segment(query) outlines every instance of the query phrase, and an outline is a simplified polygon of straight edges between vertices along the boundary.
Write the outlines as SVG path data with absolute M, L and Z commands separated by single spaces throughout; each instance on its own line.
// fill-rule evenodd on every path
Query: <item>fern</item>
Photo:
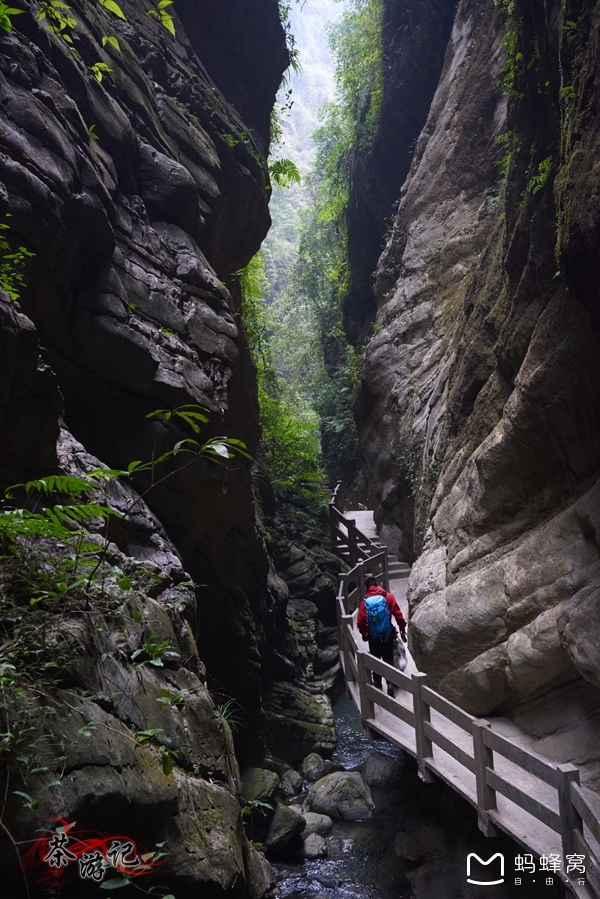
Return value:
M 301 183 L 301 176 L 299 170 L 293 161 L 287 158 L 280 158 L 268 163 L 269 174 L 272 180 L 280 187 L 286 187 L 293 183 Z

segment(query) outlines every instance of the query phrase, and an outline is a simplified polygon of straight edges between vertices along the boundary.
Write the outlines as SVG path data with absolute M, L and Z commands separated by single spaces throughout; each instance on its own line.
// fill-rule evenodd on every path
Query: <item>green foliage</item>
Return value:
M 508 130 L 499 136 L 496 141 L 501 151 L 501 155 L 497 163 L 500 175 L 503 179 L 507 178 L 514 159 L 521 151 L 521 145 L 520 138 L 512 130 Z
M 12 21 L 12 17 L 25 13 L 24 10 L 12 7 L 4 3 L 0 3 L 0 28 L 9 33 L 12 31 L 13 26 Z
M 10 226 L 3 221 L 0 225 L 0 283 L 7 294 L 14 302 L 19 300 L 22 290 L 27 286 L 23 271 L 27 259 L 36 255 L 24 246 L 19 246 L 16 250 L 12 248 L 7 236 L 10 232 Z
M 112 35 L 104 35 L 102 38 L 102 46 L 106 46 L 107 44 L 115 49 L 120 53 L 120 45 L 118 40 L 116 36 Z
M 125 21 L 126 21 L 126 17 L 123 12 L 120 6 L 113 0 L 98 0 L 99 4 L 110 12 L 117 17 Z
M 159 0 L 159 1 L 154 9 L 148 10 L 147 14 L 151 16 L 161 23 L 166 30 L 175 38 L 176 34 L 173 16 L 166 9 L 173 4 L 174 0 Z
M 566 102 L 574 100 L 576 96 L 576 92 L 573 85 L 564 85 L 561 90 L 561 99 Z
M 248 818 L 253 812 L 258 811 L 262 816 L 266 815 L 273 810 L 273 805 L 260 800 L 255 799 L 253 800 L 248 800 L 242 808 L 242 818 Z
M 243 726 L 242 711 L 242 707 L 234 700 L 230 699 L 216 705 L 217 711 L 222 720 L 230 729 L 232 733 L 236 733 L 239 727 Z
M 165 688 L 161 688 L 156 701 L 160 703 L 163 711 L 173 708 L 180 708 L 187 705 L 190 694 L 189 689 L 183 688 L 175 691 Z
M 299 55 L 291 29 L 289 18 L 292 6 L 292 0 L 278 0 L 278 6 L 280 19 L 286 35 L 286 41 L 290 62 L 290 68 L 294 71 L 299 71 Z M 295 0 L 296 3 L 300 3 L 302 0 Z
M 336 78 L 340 97 L 339 106 L 348 124 L 370 133 L 376 128 L 383 98 L 383 67 L 381 33 L 383 18 L 383 0 L 351 0 L 349 11 L 343 16 L 339 23 L 331 28 L 330 37 L 332 47 L 336 60 Z M 360 136 L 357 129 L 355 135 Z
M 545 187 L 550 177 L 553 167 L 553 162 L 552 157 L 548 157 L 538 164 L 538 173 L 531 178 L 527 186 L 527 191 L 528 191 L 535 195 L 536 194 Z
M 101 83 L 103 79 L 104 74 L 110 73 L 112 70 L 108 64 L 101 61 L 99 61 L 88 67 L 98 82 Z
M 268 162 L 269 173 L 272 180 L 281 187 L 286 187 L 293 183 L 301 183 L 301 178 L 300 173 L 296 165 L 292 160 L 285 158 L 279 158 Z
M 267 244 L 272 299 L 262 328 L 268 330 L 270 362 L 293 410 L 304 410 L 303 419 L 310 423 L 308 434 L 315 437 L 318 422 L 322 462 L 331 482 L 341 477 L 352 481 L 358 472 L 358 444 L 351 408 L 357 377 L 357 357 L 345 338 L 342 325 L 342 306 L 348 286 L 347 229 L 346 221 L 350 180 L 355 154 L 367 154 L 377 131 L 383 96 L 383 76 L 381 31 L 383 11 L 382 0 L 352 0 L 338 24 L 330 28 L 330 43 L 336 64 L 337 99 L 323 108 L 320 127 L 314 136 L 318 154 L 302 194 L 293 187 L 280 214 L 284 220 L 278 229 L 279 240 L 269 237 Z M 263 416 L 276 436 L 282 429 L 289 435 L 293 430 L 284 414 L 278 417 L 272 391 L 263 391 L 269 395 L 260 397 Z M 275 254 L 289 258 L 297 249 L 297 261 L 282 275 L 274 259 Z M 284 202 L 275 190 L 274 198 L 280 209 Z
M 523 22 L 518 0 L 494 0 L 495 4 L 500 10 L 504 17 L 505 33 L 501 43 L 505 56 L 505 62 L 501 69 L 501 77 L 499 85 L 505 95 L 516 100 L 521 100 L 525 96 L 518 86 L 524 72 L 524 56 L 520 46 Z
M 88 609 L 90 603 L 111 602 L 110 596 L 136 587 L 135 578 L 125 574 L 109 557 L 111 520 L 129 517 L 143 497 L 134 497 L 124 512 L 118 512 L 106 502 L 106 494 L 114 478 L 126 478 L 141 472 L 150 474 L 149 490 L 201 457 L 221 465 L 234 455 L 249 456 L 242 441 L 216 436 L 202 444 L 193 439 L 179 440 L 172 449 L 147 462 L 133 461 L 126 470 L 97 468 L 83 477 L 55 475 L 13 486 L 0 506 L 0 640 L 3 645 L 5 662 L 27 679 L 44 676 L 53 668 L 60 669 L 62 663 L 53 656 L 48 657 L 39 636 L 59 618 Z M 131 661 L 161 667 L 179 656 L 153 633 L 143 648 L 134 652 Z M 197 406 L 187 405 L 174 410 L 160 410 L 154 413 L 169 421 L 181 421 L 197 433 L 199 426 L 206 418 Z M 180 461 L 179 453 L 186 453 L 188 458 Z
M 264 298 L 265 289 L 267 285 L 262 257 L 259 253 L 238 275 L 244 299 L 242 313 L 245 328 L 257 368 L 259 401 L 263 436 L 263 450 L 268 474 L 277 488 L 310 495 L 315 489 L 323 486 L 323 475 L 319 460 L 318 419 L 315 414 L 304 404 L 298 402 L 298 397 L 288 389 L 278 375 L 273 362 L 272 347 L 272 319 Z
M 180 654 L 173 650 L 168 640 L 160 640 L 158 634 L 152 634 L 148 639 L 143 647 L 133 652 L 131 658 L 132 662 L 139 658 L 138 667 L 147 663 L 156 667 L 164 667 L 165 663 L 176 661 L 180 660 Z
M 141 746 L 153 745 L 158 753 L 162 765 L 163 773 L 167 776 L 172 772 L 174 754 L 172 749 L 164 744 L 171 741 L 165 734 L 163 728 L 153 728 L 149 729 L 136 731 L 135 736 L 136 743 Z
M 68 12 L 72 8 L 59 0 L 40 0 L 39 5 L 40 8 L 37 17 L 39 21 L 46 21 L 49 30 L 58 38 L 66 43 L 71 49 L 73 44 L 72 32 L 77 26 L 77 20 Z

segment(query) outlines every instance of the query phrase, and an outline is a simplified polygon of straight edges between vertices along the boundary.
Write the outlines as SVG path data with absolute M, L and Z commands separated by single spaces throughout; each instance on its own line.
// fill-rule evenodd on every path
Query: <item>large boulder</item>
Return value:
M 280 782 L 279 776 L 276 773 L 266 769 L 251 767 L 244 770 L 242 777 L 242 798 L 247 802 L 263 802 L 267 803 L 273 800 Z
M 305 780 L 312 783 L 337 769 L 335 763 L 328 759 L 327 760 L 315 752 L 309 754 L 303 761 L 300 768 L 300 771 Z
M 401 776 L 401 768 L 398 762 L 389 756 L 379 752 L 377 752 L 367 758 L 363 764 L 362 769 L 363 778 L 369 787 L 378 786 L 386 786 L 399 781 Z
M 326 857 L 328 853 L 327 850 L 327 843 L 323 837 L 315 833 L 308 836 L 304 841 L 300 853 L 303 857 L 311 859 Z
M 279 852 L 286 848 L 295 837 L 304 831 L 305 825 L 305 818 L 294 809 L 277 802 L 274 815 L 270 823 L 265 841 L 265 845 L 270 851 Z
M 305 820 L 305 827 L 301 834 L 304 840 L 312 834 L 317 834 L 321 835 L 330 831 L 333 825 L 332 819 L 327 815 L 321 814 L 314 812 L 305 812 L 303 816 Z
M 305 806 L 307 810 L 327 815 L 333 819 L 358 820 L 370 818 L 374 804 L 369 787 L 364 781 L 360 773 L 354 772 L 341 771 L 332 773 L 322 778 L 311 787 L 306 800 Z
M 303 780 L 302 775 L 294 769 L 290 767 L 285 770 L 281 778 L 280 791 L 286 796 L 291 797 L 296 795 L 301 792 Z

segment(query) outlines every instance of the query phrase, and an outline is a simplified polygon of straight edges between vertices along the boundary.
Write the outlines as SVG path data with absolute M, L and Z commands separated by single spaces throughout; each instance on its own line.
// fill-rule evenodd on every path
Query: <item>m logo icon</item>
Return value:
M 485 861 L 474 853 L 470 853 L 467 857 L 467 882 L 472 884 L 481 885 L 494 885 L 502 883 L 504 879 L 504 858 L 502 854 L 498 852 Z M 491 870 L 484 872 L 479 871 L 477 865 L 472 873 L 471 869 L 472 861 L 476 861 L 479 865 L 486 866 L 490 865 L 495 859 L 499 859 L 499 865 L 494 866 L 495 870 Z M 489 879 L 472 879 L 471 874 L 480 877 L 487 875 Z

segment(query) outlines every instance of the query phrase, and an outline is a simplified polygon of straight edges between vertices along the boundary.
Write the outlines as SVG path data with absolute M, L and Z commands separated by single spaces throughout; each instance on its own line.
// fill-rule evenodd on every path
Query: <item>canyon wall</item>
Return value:
M 225 7 L 212 0 L 178 0 L 173 17 L 176 36 L 139 0 L 122 0 L 123 18 L 96 0 L 55 7 L 25 1 L 10 30 L 0 32 L 0 211 L 9 214 L 3 234 L 25 263 L 19 301 L 0 294 L 0 487 L 55 474 L 82 476 L 97 468 L 126 469 L 131 462 L 156 460 L 179 442 L 226 436 L 243 442 L 254 457 L 260 435 L 254 368 L 243 331 L 236 274 L 255 254 L 268 229 L 270 187 L 267 166 L 271 108 L 289 57 L 276 0 L 233 0 Z M 319 624 L 320 605 L 333 603 L 337 568 L 330 557 L 325 575 L 317 567 L 310 517 L 267 534 L 257 517 L 250 460 L 239 454 L 222 466 L 204 455 L 182 453 L 122 484 L 106 476 L 102 500 L 128 517 L 110 530 L 102 565 L 109 560 L 116 574 L 97 600 L 45 624 L 35 653 L 39 671 L 50 671 L 43 690 L 7 702 L 6 731 L 23 713 L 39 735 L 32 752 L 44 755 L 35 774 L 15 761 L 11 735 L 2 744 L 2 778 L 9 797 L 3 820 L 16 840 L 30 841 L 44 819 L 76 820 L 79 831 L 128 833 L 146 847 L 167 845 L 159 875 L 180 896 L 264 895 L 270 872 L 244 835 L 237 762 L 261 763 L 267 750 L 296 759 L 313 749 L 330 750 L 335 742 L 327 690 L 339 671 L 329 622 Z M 14 845 L 4 838 L 1 851 L 3 883 L 18 896 L 23 888 Z M 14 652 L 20 636 L 13 607 L 3 605 L 4 651 Z M 203 410 L 200 435 L 172 409 Z M 80 895 L 78 877 L 61 887 L 63 896 Z
M 571 760 L 582 766 L 584 783 L 599 788 L 600 656 L 594 634 L 598 626 L 600 573 L 598 498 L 600 461 L 598 295 L 598 49 L 600 10 L 595 2 L 566 2 L 462 0 L 457 9 L 441 76 L 404 185 L 393 229 L 378 263 L 375 291 L 377 318 L 366 345 L 355 409 L 367 484 L 381 534 L 392 550 L 413 564 L 409 587 L 411 648 L 434 687 L 474 715 L 507 715 L 529 732 L 538 751 L 558 761 Z

